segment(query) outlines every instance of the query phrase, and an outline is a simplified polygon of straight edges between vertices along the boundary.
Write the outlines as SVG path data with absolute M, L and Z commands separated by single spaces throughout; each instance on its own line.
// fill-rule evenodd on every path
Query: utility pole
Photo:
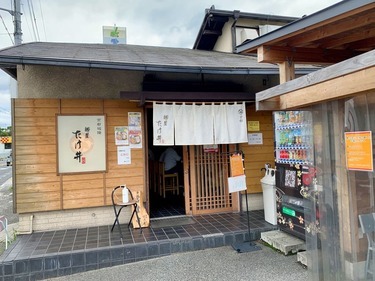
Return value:
M 22 37 L 21 20 L 21 14 L 20 10 L 21 10 L 20 0 L 14 0 L 14 33 L 15 45 L 19 45 L 22 44 Z
M 20 0 L 14 0 L 14 10 L 10 10 L 2 8 L 0 8 L 0 10 L 6 11 L 11 14 L 14 18 L 14 40 L 15 45 L 19 45 L 22 44 L 22 36 L 21 21 L 21 17 L 22 13 L 20 11 L 21 7 L 20 2 Z

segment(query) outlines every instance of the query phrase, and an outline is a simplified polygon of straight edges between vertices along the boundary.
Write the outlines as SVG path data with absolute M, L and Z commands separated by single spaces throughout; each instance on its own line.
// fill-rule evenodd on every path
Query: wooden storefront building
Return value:
M 0 51 L 0 67 L 18 81 L 18 95 L 12 99 L 13 155 L 14 211 L 20 214 L 20 231 L 37 231 L 110 224 L 113 220 L 110 193 L 115 186 L 125 184 L 134 191 L 142 192 L 141 199 L 148 213 L 158 203 L 152 200 L 153 187 L 149 163 L 149 148 L 157 155 L 161 148 L 152 146 L 152 101 L 197 103 L 230 102 L 246 102 L 247 121 L 257 121 L 257 129 L 251 133 L 263 133 L 263 145 L 249 145 L 245 143 L 218 146 L 220 153 L 204 154 L 202 145 L 178 146 L 183 158 L 183 170 L 180 179 L 183 213 L 189 215 L 228 211 L 239 211 L 242 203 L 239 194 L 228 194 L 226 179 L 228 172 L 227 151 L 240 150 L 244 151 L 247 182 L 247 192 L 254 195 L 250 206 L 254 209 L 263 207 L 260 181 L 264 164 L 273 162 L 273 133 L 271 112 L 255 112 L 255 93 L 278 83 L 278 68 L 271 64 L 259 64 L 254 57 L 196 50 L 123 45 L 44 43 L 29 43 Z M 89 132 L 105 134 L 96 141 L 101 141 L 105 154 L 96 158 L 93 167 L 83 170 L 63 163 L 64 153 L 73 153 L 70 149 L 58 151 L 64 140 L 59 139 L 59 129 L 67 128 L 74 133 L 81 122 L 92 124 Z M 135 137 L 135 142 L 116 143 L 115 130 L 126 128 L 130 137 Z M 136 128 L 130 128 L 130 115 L 139 118 Z M 311 69 L 301 67 L 300 74 L 309 73 Z M 92 118 L 98 118 L 98 127 Z M 89 162 L 89 158 L 81 160 Z

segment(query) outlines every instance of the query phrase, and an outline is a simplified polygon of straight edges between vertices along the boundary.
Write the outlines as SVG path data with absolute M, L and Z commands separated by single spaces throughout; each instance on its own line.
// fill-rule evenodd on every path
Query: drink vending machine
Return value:
M 316 172 L 314 166 L 313 135 L 312 122 L 312 116 L 310 112 L 306 111 L 283 111 L 274 113 L 275 145 L 276 179 L 277 221 L 280 229 L 302 239 L 305 239 L 305 218 L 304 214 L 309 208 L 310 204 L 309 200 L 310 192 L 316 183 Z

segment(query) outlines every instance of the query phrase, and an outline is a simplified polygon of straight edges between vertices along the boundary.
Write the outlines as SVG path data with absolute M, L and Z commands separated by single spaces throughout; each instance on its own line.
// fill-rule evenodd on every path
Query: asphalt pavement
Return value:
M 14 214 L 13 211 L 13 199 L 12 176 L 12 166 L 6 166 L 5 162 L 1 161 L 0 164 L 0 215 L 4 215 L 8 220 L 8 224 L 10 224 L 17 223 L 19 219 L 18 214 Z
M 156 280 L 177 280 L 181 281 L 188 280 L 233 280 L 270 281 L 296 280 L 300 281 L 309 280 L 309 275 L 308 270 L 297 261 L 296 255 L 291 255 L 287 256 L 264 245 L 257 243 L 261 248 L 261 250 L 243 253 L 238 253 L 230 246 L 177 254 L 128 264 L 90 271 L 72 275 L 49 279 L 54 281 L 67 280 L 81 281 L 92 280 L 104 280 L 108 281 L 129 280 L 145 281 Z

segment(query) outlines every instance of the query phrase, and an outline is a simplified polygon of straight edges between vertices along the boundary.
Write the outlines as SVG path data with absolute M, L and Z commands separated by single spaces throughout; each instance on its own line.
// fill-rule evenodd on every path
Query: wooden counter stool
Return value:
M 142 233 L 142 229 L 140 219 L 138 213 L 138 207 L 137 202 L 134 198 L 132 193 L 130 189 L 127 188 L 130 195 L 130 200 L 127 202 L 123 202 L 122 197 L 122 193 L 124 189 L 126 187 L 122 185 L 123 186 L 118 186 L 114 188 L 111 195 L 112 203 L 114 210 L 115 216 L 115 220 L 111 229 L 111 233 L 117 223 L 120 234 L 122 240 L 124 238 L 123 237 L 119 221 L 119 216 L 123 208 L 129 206 L 133 206 L 133 211 L 130 218 L 128 225 L 129 228 L 134 215 L 135 214 L 137 218 L 138 224 L 140 228 L 140 229 Z
M 165 173 L 164 163 L 163 162 L 159 162 L 159 167 L 160 187 L 160 196 L 166 197 L 165 193 L 167 192 L 165 191 L 172 191 L 174 195 L 175 191 L 179 196 L 179 182 L 178 173 L 170 173 L 172 174 Z

